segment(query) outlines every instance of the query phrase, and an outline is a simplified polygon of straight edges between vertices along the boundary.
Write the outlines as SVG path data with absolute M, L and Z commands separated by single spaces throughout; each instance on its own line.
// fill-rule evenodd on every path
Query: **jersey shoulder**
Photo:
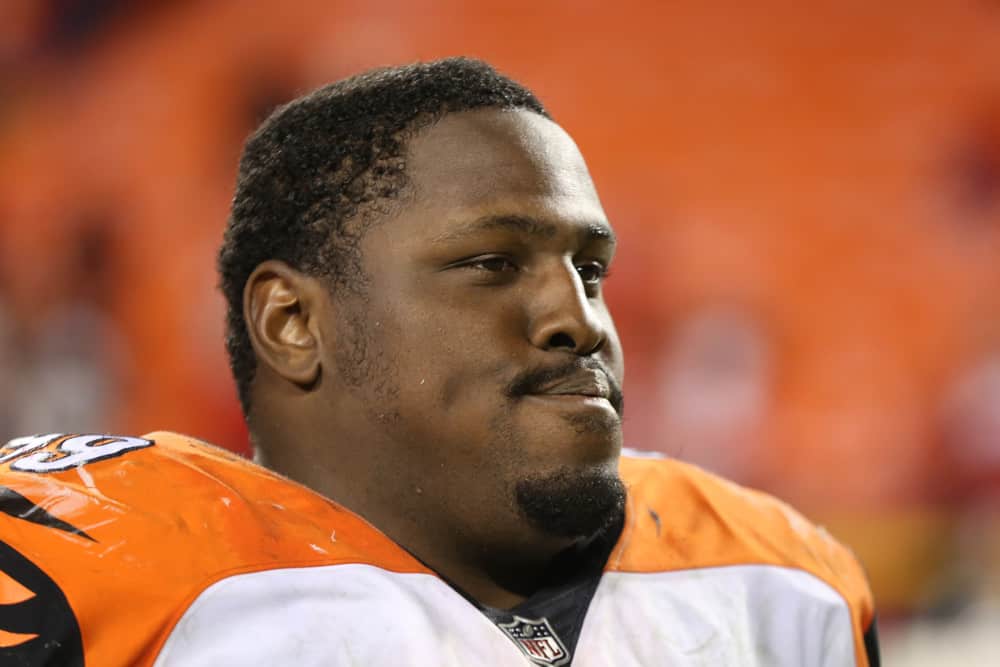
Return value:
M 786 503 L 765 493 L 744 487 L 693 465 L 660 456 L 624 456 L 620 470 L 629 492 L 626 527 L 608 565 L 619 571 L 652 572 L 746 565 L 767 565 L 805 571 L 834 588 L 868 621 L 874 614 L 872 597 L 865 573 L 853 553 L 829 534 Z
M 179 619 L 209 591 L 243 579 L 259 580 L 310 569 L 341 570 L 339 566 L 360 564 L 391 573 L 426 572 L 425 568 L 361 518 L 321 496 L 225 450 L 177 434 L 157 432 L 139 438 L 103 435 L 51 434 L 18 439 L 0 448 L 0 607 L 14 610 L 11 624 L 0 613 L 0 664 L 6 654 L 21 664 L 82 664 L 85 652 L 88 664 L 150 665 Z
M 412 565 L 390 541 L 356 515 L 308 489 L 224 449 L 175 433 L 155 432 L 141 437 L 73 434 L 49 434 L 15 439 L 0 449 L 0 518 L 9 528 L 3 532 L 30 552 L 75 546 L 79 557 L 102 550 L 99 545 L 120 544 L 129 556 L 154 562 L 168 556 L 175 563 L 187 556 L 201 568 L 254 568 L 258 561 L 299 563 L 344 561 L 401 567 Z

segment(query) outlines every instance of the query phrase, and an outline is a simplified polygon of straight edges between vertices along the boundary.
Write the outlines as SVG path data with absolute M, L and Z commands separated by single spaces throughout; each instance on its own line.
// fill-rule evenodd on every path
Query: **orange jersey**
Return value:
M 873 603 L 861 569 L 848 551 L 782 503 L 673 460 L 623 457 L 620 469 L 628 491 L 625 525 L 596 585 L 572 654 L 544 620 L 520 619 L 498 626 L 433 572 L 359 516 L 308 489 L 219 448 L 171 433 L 153 433 L 142 438 L 49 435 L 18 439 L 0 449 L 0 664 L 116 666 L 320 665 L 415 666 L 578 665 L 584 667 L 646 665 L 868 665 L 865 634 L 873 624 Z

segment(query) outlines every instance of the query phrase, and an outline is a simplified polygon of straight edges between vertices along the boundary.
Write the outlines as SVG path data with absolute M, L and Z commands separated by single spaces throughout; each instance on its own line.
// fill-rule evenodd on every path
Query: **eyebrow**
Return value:
M 553 238 L 559 230 L 555 224 L 528 216 L 509 214 L 511 215 L 488 215 L 466 223 L 461 223 L 434 238 L 434 242 L 438 243 L 459 240 L 484 232 L 498 230 L 504 230 L 517 232 L 543 240 Z M 610 226 L 602 222 L 593 222 L 586 225 L 584 233 L 587 241 L 602 240 L 615 244 L 617 240 L 613 231 Z

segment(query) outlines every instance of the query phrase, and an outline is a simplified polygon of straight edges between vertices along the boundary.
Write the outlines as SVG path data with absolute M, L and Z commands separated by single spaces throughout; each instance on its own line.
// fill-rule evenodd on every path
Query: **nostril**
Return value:
M 573 350 L 575 350 L 577 346 L 575 342 L 571 336 L 562 332 L 560 332 L 553 335 L 549 340 L 548 346 L 550 349 L 557 348 L 567 348 Z

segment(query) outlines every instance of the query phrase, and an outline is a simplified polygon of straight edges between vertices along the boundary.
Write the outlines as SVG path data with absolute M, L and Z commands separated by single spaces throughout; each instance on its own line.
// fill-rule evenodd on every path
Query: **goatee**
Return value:
M 561 470 L 551 475 L 521 480 L 515 487 L 517 505 L 524 516 L 538 529 L 552 536 L 586 538 L 596 535 L 609 527 L 621 517 L 625 507 L 626 491 L 624 484 L 615 472 L 602 469 L 596 469 L 582 472 L 578 470 Z

